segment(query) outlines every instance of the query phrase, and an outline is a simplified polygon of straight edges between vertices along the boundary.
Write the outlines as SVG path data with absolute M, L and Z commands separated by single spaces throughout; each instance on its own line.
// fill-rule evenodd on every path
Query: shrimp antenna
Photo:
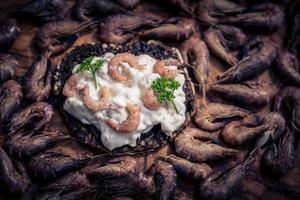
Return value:
M 273 112 L 276 108 L 275 107 L 278 97 L 279 93 L 278 91 L 277 94 L 275 96 L 275 102 L 273 106 L 272 110 Z M 284 87 L 286 80 L 285 80 L 281 82 L 279 86 L 279 91 L 283 88 L 281 87 Z
M 206 93 L 206 84 L 203 83 L 201 87 L 201 91 L 204 103 L 205 104 L 207 104 Z
M 200 83 L 195 83 L 193 80 L 192 83 L 200 88 L 200 92 L 205 102 L 206 102 L 206 83 L 203 83 L 205 82 L 198 84 Z M 186 67 L 188 67 L 195 71 L 196 71 L 195 67 L 187 63 L 185 63 Z

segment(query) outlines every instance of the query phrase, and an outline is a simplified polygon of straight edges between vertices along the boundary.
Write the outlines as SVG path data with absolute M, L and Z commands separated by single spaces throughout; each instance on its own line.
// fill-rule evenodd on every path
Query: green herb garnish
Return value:
M 176 80 L 173 78 L 162 77 L 155 79 L 151 84 L 151 89 L 153 90 L 157 97 L 158 102 L 161 103 L 168 102 L 172 102 L 176 110 L 176 107 L 173 101 L 173 100 L 175 97 L 174 92 L 180 87 L 180 83 Z
M 96 74 L 97 70 L 101 68 L 103 66 L 104 60 L 96 60 L 93 62 L 94 57 L 87 57 L 89 58 L 85 58 L 76 71 L 76 73 L 82 72 L 85 71 L 90 71 L 88 72 L 92 73 L 95 86 L 96 89 L 97 87 L 97 83 Z

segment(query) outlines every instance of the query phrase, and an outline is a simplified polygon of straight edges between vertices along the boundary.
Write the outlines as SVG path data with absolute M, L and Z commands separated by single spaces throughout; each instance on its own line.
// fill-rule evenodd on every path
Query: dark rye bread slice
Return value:
M 84 124 L 63 110 L 63 106 L 65 98 L 61 93 L 65 82 L 71 74 L 74 66 L 81 63 L 84 58 L 91 56 L 101 56 L 107 52 L 111 52 L 115 54 L 125 52 L 131 53 L 135 55 L 147 54 L 157 59 L 161 59 L 174 58 L 180 60 L 179 51 L 174 48 L 172 50 L 168 50 L 162 47 L 159 43 L 154 41 L 150 42 L 141 42 L 143 41 L 126 44 L 127 45 L 99 44 L 101 43 L 93 44 L 87 44 L 74 48 L 71 52 L 66 55 L 59 65 L 55 76 L 54 93 L 56 97 L 56 105 L 62 114 L 69 129 L 73 136 L 80 140 L 82 142 L 96 149 L 109 151 L 103 146 L 101 139 L 101 132 L 92 125 L 88 125 Z M 179 129 L 175 131 L 172 137 L 167 136 L 161 129 L 159 125 L 154 126 L 149 132 L 141 134 L 141 137 L 137 139 L 135 148 L 127 145 L 114 149 L 111 153 L 119 154 L 121 153 L 144 152 L 154 150 L 165 145 L 168 140 L 172 140 L 176 135 L 178 133 L 187 126 L 194 109 L 194 88 L 186 72 L 184 72 L 186 79 L 184 86 L 184 90 L 186 94 L 186 119 L 184 124 Z M 186 70 L 186 66 L 181 66 L 182 69 Z

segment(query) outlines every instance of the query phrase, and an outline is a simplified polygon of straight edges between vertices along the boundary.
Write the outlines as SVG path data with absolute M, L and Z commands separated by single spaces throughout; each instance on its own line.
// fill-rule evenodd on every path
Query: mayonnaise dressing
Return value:
M 88 84 L 91 98 L 97 101 L 99 92 L 102 86 L 106 86 L 112 94 L 110 100 L 111 102 L 120 107 L 120 109 L 116 110 L 111 109 L 93 112 L 84 105 L 82 96 L 78 94 L 72 97 L 67 98 L 64 104 L 64 110 L 85 124 L 89 124 L 94 125 L 97 129 L 101 131 L 101 140 L 104 146 L 111 150 L 115 148 L 125 145 L 135 146 L 137 138 L 139 138 L 141 134 L 149 131 L 154 125 L 161 124 L 161 128 L 166 134 L 170 135 L 184 123 L 186 110 L 185 103 L 185 94 L 182 87 L 185 81 L 184 75 L 179 73 L 175 79 L 181 84 L 180 88 L 175 91 L 175 96 L 174 103 L 179 113 L 177 113 L 172 104 L 160 107 L 157 111 L 148 110 L 143 104 L 141 97 L 148 87 L 149 88 L 152 81 L 161 76 L 153 72 L 153 67 L 156 61 L 153 57 L 143 54 L 136 57 L 140 65 L 145 65 L 145 69 L 141 71 L 133 68 L 128 65 L 128 63 L 122 63 L 129 73 L 128 73 L 130 84 L 125 84 L 112 80 L 108 73 L 108 61 L 115 55 L 111 53 L 107 53 L 100 57 L 96 57 L 93 59 L 103 59 L 104 63 L 102 68 L 98 70 L 96 75 L 98 85 L 97 90 L 94 84 L 92 74 L 88 72 L 79 72 L 80 78 L 78 87 L 82 87 L 86 84 Z M 114 119 L 120 123 L 127 119 L 128 114 L 125 108 L 128 103 L 133 104 L 137 104 L 141 107 L 140 122 L 138 127 L 132 134 L 126 134 L 117 132 L 109 127 L 105 122 L 105 120 L 110 118 Z M 76 65 L 73 70 L 74 74 L 79 65 Z

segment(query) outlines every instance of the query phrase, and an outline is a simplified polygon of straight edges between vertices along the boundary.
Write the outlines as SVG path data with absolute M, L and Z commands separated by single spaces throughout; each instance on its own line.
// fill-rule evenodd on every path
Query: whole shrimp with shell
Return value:
M 20 84 L 13 80 L 9 80 L 5 82 L 0 86 L 0 122 L 2 125 L 7 122 L 20 105 L 23 97 L 23 94 L 22 89 Z
M 250 155 L 257 152 L 257 150 L 261 150 L 280 138 L 281 138 L 285 131 L 286 127 L 286 121 L 280 113 L 276 112 L 269 112 L 264 118 L 262 123 L 267 124 L 268 124 L 268 129 L 263 132 L 261 136 L 257 139 L 255 145 L 250 154 Z
M 174 168 L 178 174 L 183 176 L 194 180 L 202 180 L 208 177 L 212 172 L 212 170 L 210 166 L 205 163 L 194 163 L 183 158 L 178 157 L 174 155 L 168 155 L 167 157 L 163 158 L 163 159 L 172 164 Z
M 51 105 L 47 103 L 43 102 L 37 102 L 28 106 L 22 110 L 14 114 L 8 124 L 6 125 L 5 130 L 8 135 L 16 132 L 22 129 L 24 130 L 22 131 L 37 131 L 43 128 L 46 124 L 52 120 L 54 113 L 54 111 Z
M 282 52 L 284 53 L 280 53 L 276 61 L 276 69 L 279 73 L 276 75 L 280 77 L 280 78 L 293 83 L 294 84 L 298 86 L 300 86 L 300 84 L 299 63 L 297 58 L 293 53 L 287 52 Z
M 225 104 L 215 103 L 209 103 L 207 104 L 201 104 L 197 110 L 195 117 L 194 115 L 194 120 L 197 126 L 202 129 L 209 131 L 215 131 L 221 128 L 227 123 L 229 118 L 238 117 L 243 118 L 251 116 L 250 112 L 244 109 L 234 106 Z M 253 119 L 257 119 L 254 116 Z
M 47 56 L 45 52 L 43 54 L 36 58 L 36 59 L 31 66 L 23 78 L 24 85 L 23 87 L 24 93 L 25 98 L 29 99 L 29 100 L 34 102 L 37 101 L 43 101 L 47 99 L 50 94 L 52 87 L 51 88 L 52 74 L 53 76 L 52 69 L 52 64 L 50 60 Z
M 68 193 L 72 191 L 81 190 L 86 188 L 90 188 L 92 187 L 83 169 L 82 169 L 78 171 L 71 172 L 55 180 L 55 181 L 41 187 L 41 189 L 43 192 L 52 191 L 61 191 L 68 192 Z
M 69 172 L 74 171 L 80 169 L 86 165 L 91 161 L 91 158 L 74 158 L 68 155 L 62 153 L 58 153 L 50 150 L 49 151 L 43 152 L 32 157 L 28 165 L 28 169 L 31 173 L 37 180 L 44 181 L 48 181 L 60 177 Z
M 226 17 L 220 20 L 220 23 L 235 25 L 239 26 L 246 29 L 257 29 L 261 31 L 271 32 L 276 30 L 282 23 L 284 19 L 284 13 L 279 6 L 274 4 L 268 3 L 262 3 L 264 4 L 260 4 L 254 5 L 245 11 L 245 13 L 242 13 L 236 16 Z
M 230 100 L 231 100 L 242 105 L 253 106 L 258 106 L 265 105 L 271 101 L 275 95 L 277 90 L 270 84 L 265 83 L 261 83 L 260 81 L 256 82 L 252 81 L 247 81 L 249 82 L 226 84 L 215 84 L 211 85 L 210 90 L 214 93 L 218 94 L 223 98 Z
M 255 38 L 250 41 L 241 49 L 240 53 L 243 57 L 236 65 L 230 68 L 226 71 L 217 77 L 217 83 L 236 83 L 247 80 L 262 73 L 264 71 L 269 67 L 270 67 L 273 62 L 277 56 L 278 49 L 277 45 L 273 42 L 267 39 L 263 38 Z
M 127 42 L 132 39 L 135 35 L 134 31 L 139 28 L 144 28 L 157 26 L 159 24 L 159 20 L 156 19 L 152 17 L 140 16 L 130 15 L 120 14 L 116 14 L 107 17 L 100 23 L 99 28 L 98 38 L 102 41 L 108 43 L 123 44 Z
M 240 146 L 246 144 L 262 135 L 269 127 L 271 125 L 267 123 L 257 124 L 250 124 L 246 123 L 243 121 L 234 121 L 229 123 L 223 128 L 223 129 L 221 133 L 223 139 L 225 143 L 226 143 L 233 146 Z
M 208 26 L 214 25 L 218 23 L 221 17 L 233 15 L 243 12 L 246 8 L 246 7 L 228 0 L 219 0 L 215 1 L 209 0 L 202 0 L 197 2 L 197 6 L 195 10 L 195 12 L 197 20 L 199 20 L 201 24 Z
M 208 83 L 209 63 L 209 52 L 207 47 L 204 41 L 203 41 L 199 38 L 200 36 L 196 34 L 194 34 L 181 45 L 181 51 L 184 63 L 194 66 L 193 71 L 194 69 L 194 74 L 196 79 L 200 85 L 201 89 L 201 92 L 205 100 L 206 96 L 206 84 Z M 190 58 L 194 57 L 195 62 L 191 59 Z
M 5 142 L 4 147 L 10 154 L 20 159 L 26 160 L 36 154 L 53 146 L 59 142 L 72 138 L 68 135 L 67 135 L 55 130 L 51 130 L 47 131 L 45 130 L 40 133 L 27 133 L 19 132 L 12 134 L 10 134 L 7 138 Z
M 135 170 L 138 163 L 134 160 L 135 158 L 127 156 L 123 156 L 110 160 L 107 165 L 97 167 L 96 170 L 92 169 L 93 170 L 87 172 L 92 176 L 88 176 L 92 184 L 99 188 L 105 196 L 113 198 L 125 196 L 126 197 L 130 197 L 146 199 L 154 198 L 161 199 L 172 199 L 177 183 L 177 175 L 172 165 L 165 161 L 159 159 L 154 161 L 154 162 L 147 171 L 143 173 L 139 173 Z M 99 180 L 93 176 L 94 171 L 96 176 L 100 175 Z M 141 194 L 144 197 L 140 197 Z M 129 165 L 129 167 L 125 166 Z
M 9 193 L 14 194 L 21 194 L 23 193 L 30 187 L 31 183 L 25 168 L 22 163 L 18 162 L 14 163 L 13 162 L 2 148 L 0 148 L 0 174 L 1 174 L 0 178 L 0 182 L 1 188 L 6 188 Z
M 228 26 L 222 25 L 217 25 L 216 28 L 212 27 L 207 30 L 204 34 L 204 37 L 210 51 L 214 54 L 219 58 L 227 63 L 228 65 L 233 66 L 237 63 L 237 58 L 231 53 L 228 51 L 236 49 L 242 45 L 245 41 L 245 34 L 239 29 L 235 27 Z
M 222 199 L 229 199 L 232 194 L 242 180 L 244 178 L 248 171 L 251 166 L 255 161 L 256 160 L 254 156 L 249 156 L 246 160 L 236 166 L 227 172 L 219 176 L 213 176 L 209 178 L 208 178 L 199 184 L 199 197 L 205 199 L 209 200 L 210 199 L 217 199 L 215 200 Z
M 6 51 L 12 46 L 18 35 L 20 31 L 20 29 L 16 20 L 12 19 L 1 19 L 0 22 L 0 52 L 5 51 Z
M 184 15 L 193 17 L 194 15 L 195 6 L 197 6 L 194 3 L 186 0 L 164 0 L 162 1 L 168 4 L 166 5 L 169 5 L 173 7 L 173 8 L 177 10 L 182 14 Z
M 154 28 L 141 32 L 139 36 L 143 39 L 152 39 L 166 41 L 183 41 L 190 37 L 195 31 L 195 24 L 193 20 L 185 18 L 171 18 L 164 23 Z
M 176 153 L 182 157 L 183 157 L 190 161 L 195 162 L 214 161 L 237 156 L 239 153 L 239 151 L 234 149 L 223 147 L 219 145 L 211 143 L 214 139 L 210 133 L 194 128 L 187 128 L 180 134 L 176 137 L 174 142 L 175 148 Z
M 274 143 L 269 147 L 268 148 L 264 154 L 263 157 L 262 161 L 264 166 L 267 170 L 269 170 L 275 175 L 279 177 L 284 175 L 290 172 L 294 165 L 295 160 L 297 155 L 297 150 L 296 132 L 293 130 L 289 130 L 289 128 L 287 128 L 287 129 L 283 136 L 279 139 L 278 144 Z
M 177 186 L 177 174 L 173 166 L 169 163 L 165 161 L 160 160 L 156 160 L 150 169 L 150 173 L 152 173 L 154 177 L 154 179 L 156 186 L 156 198 L 158 199 L 165 200 L 172 199 L 174 195 L 176 186 Z
M 89 179 L 97 180 L 98 181 L 110 178 L 121 178 L 130 174 L 134 172 L 137 166 L 137 162 L 135 158 L 128 156 L 124 156 L 120 157 L 114 158 L 105 163 L 105 164 L 95 168 L 95 167 L 91 169 L 85 171 L 86 174 Z
M 16 17 L 21 20 L 27 19 L 35 21 L 41 23 L 45 23 L 55 21 L 63 20 L 68 11 L 67 1 L 65 0 L 31 0 L 29 1 L 28 1 L 11 12 L 11 15 Z
M 34 41 L 34 42 L 36 46 L 39 50 L 46 51 L 49 57 L 54 56 L 63 52 L 67 49 L 71 47 L 73 43 L 77 40 L 79 34 L 97 24 L 99 22 L 89 21 L 83 22 L 79 22 L 68 20 L 65 21 L 51 22 L 44 25 L 38 30 L 35 36 Z
M 150 175 L 144 173 L 140 173 L 134 172 L 135 173 L 131 173 L 124 177 L 117 179 L 113 178 L 109 179 L 107 179 L 97 182 L 91 182 L 96 185 L 97 189 L 100 189 L 102 195 L 108 197 L 112 199 L 125 198 L 129 198 L 129 199 L 133 198 L 142 199 L 153 199 L 155 196 L 156 190 L 156 186 L 154 180 L 154 178 Z
M 112 14 L 121 13 L 129 13 L 131 9 L 132 9 L 141 1 L 139 0 L 118 0 L 114 1 L 108 0 L 77 0 L 75 4 L 73 12 L 77 18 L 81 21 L 86 21 L 96 17 L 101 17 Z
M 15 77 L 16 70 L 19 66 L 19 63 L 16 58 L 11 55 L 12 54 L 0 53 L 0 82 L 3 82 L 12 79 L 16 78 Z
M 300 129 L 300 118 L 299 114 L 300 106 L 300 90 L 298 87 L 292 86 L 288 86 L 279 91 L 279 92 L 275 101 L 275 105 L 274 106 L 275 110 L 282 113 L 290 119 L 291 123 L 293 129 L 298 130 Z M 285 112 L 284 112 L 284 105 L 288 105 L 293 110 Z

